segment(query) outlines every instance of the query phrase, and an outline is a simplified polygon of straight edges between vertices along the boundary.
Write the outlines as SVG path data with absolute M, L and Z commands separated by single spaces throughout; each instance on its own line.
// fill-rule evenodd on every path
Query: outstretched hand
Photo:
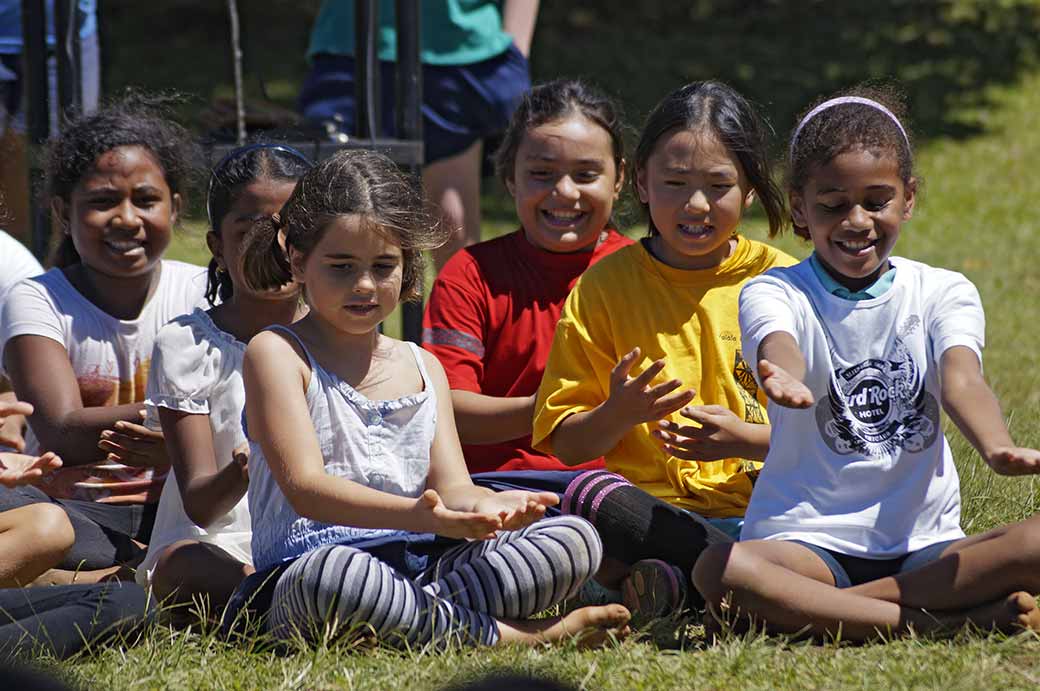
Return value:
M 169 463 L 165 448 L 165 440 L 162 432 L 137 424 L 126 421 L 115 422 L 114 430 L 106 430 L 101 433 L 98 448 L 107 453 L 107 460 L 129 466 L 146 467 L 166 467 Z
M 628 376 L 636 361 L 640 358 L 641 350 L 637 347 L 622 357 L 612 370 L 610 377 L 610 390 L 608 400 L 605 404 L 612 407 L 621 421 L 630 426 L 661 419 L 691 402 L 696 394 L 693 390 L 675 391 L 682 385 L 681 381 L 675 379 L 650 387 L 650 382 L 664 369 L 665 361 L 660 359 L 652 363 L 641 373 L 633 378 Z
M 10 488 L 22 485 L 31 484 L 39 480 L 44 475 L 62 466 L 62 460 L 52 452 L 48 452 L 38 457 L 16 453 L 0 453 L 0 485 Z
M 477 501 L 474 507 L 475 512 L 484 514 L 497 515 L 501 523 L 503 530 L 518 530 L 537 521 L 544 516 L 546 509 L 559 503 L 559 497 L 553 492 L 535 492 L 520 490 L 508 491 L 491 493 Z
M 652 432 L 653 436 L 664 443 L 665 451 L 676 458 L 699 461 L 712 461 L 730 458 L 748 457 L 747 449 L 754 443 L 749 434 L 751 425 L 740 418 L 726 406 L 714 405 L 688 406 L 681 411 L 681 415 L 699 425 L 684 425 L 666 420 L 659 421 L 659 429 Z
M 782 406 L 792 408 L 809 408 L 815 403 L 814 398 L 808 387 L 781 367 L 767 360 L 763 359 L 758 362 L 758 372 L 764 391 L 769 399 Z
M 416 501 L 414 509 L 419 515 L 421 523 L 430 532 L 450 538 L 484 540 L 493 538 L 497 530 L 502 529 L 502 522 L 498 515 L 454 510 L 447 507 L 437 492 L 428 488 Z
M 1035 449 L 1020 447 L 1001 447 L 990 454 L 986 461 L 997 474 L 1012 476 L 1034 474 L 1040 474 L 1040 451 Z

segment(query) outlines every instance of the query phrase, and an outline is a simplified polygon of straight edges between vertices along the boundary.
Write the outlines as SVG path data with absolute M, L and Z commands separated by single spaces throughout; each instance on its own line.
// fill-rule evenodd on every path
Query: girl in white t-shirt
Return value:
M 795 232 L 813 243 L 814 255 L 794 267 L 775 269 L 748 283 L 741 294 L 740 317 L 744 351 L 758 356 L 757 376 L 768 396 L 773 429 L 768 455 L 752 496 L 739 544 L 711 546 L 694 567 L 694 578 L 717 622 L 764 622 L 768 630 L 857 640 L 910 633 L 950 634 L 969 623 L 987 630 L 1040 629 L 1040 611 L 1030 593 L 1040 592 L 1040 516 L 967 538 L 961 530 L 959 483 L 950 450 L 941 429 L 942 408 L 989 465 L 1001 475 L 1040 474 L 1040 451 L 1013 445 L 996 398 L 981 374 L 984 317 L 977 290 L 962 275 L 890 255 L 903 223 L 911 219 L 916 190 L 910 142 L 890 93 L 871 90 L 825 100 L 802 117 L 791 138 L 789 195 Z
M 14 286 L 5 302 L 0 330 L 0 352 L 18 398 L 34 405 L 26 437 L 26 453 L 57 452 L 64 466 L 41 481 L 40 486 L 0 491 L 0 511 L 45 501 L 61 506 L 75 527 L 75 541 L 62 560 L 38 560 L 37 568 L 57 565 L 62 571 L 79 571 L 77 581 L 99 577 L 142 555 L 141 545 L 148 541 L 168 463 L 162 434 L 143 427 L 144 389 L 155 335 L 166 322 L 204 303 L 205 271 L 200 267 L 162 259 L 180 210 L 182 193 L 196 158 L 196 147 L 186 130 L 139 103 L 121 103 L 71 122 L 50 148 L 48 170 L 53 213 L 65 235 L 52 270 Z M 55 580 L 70 580 L 71 574 L 56 574 Z
M 273 291 L 253 291 L 242 279 L 241 250 L 256 221 L 276 213 L 288 199 L 297 181 L 311 165 L 299 151 L 280 145 L 256 144 L 231 151 L 212 171 L 207 199 L 211 230 L 206 238 L 213 255 L 209 270 L 208 300 L 217 306 L 178 317 L 161 330 L 155 342 L 147 390 L 148 412 L 161 422 L 172 467 L 162 493 L 147 556 L 137 571 L 137 582 L 151 585 L 158 598 L 190 602 L 195 595 L 207 595 L 212 609 L 218 613 L 244 576 L 252 573 L 250 516 L 246 499 L 248 446 L 241 423 L 245 400 L 241 371 L 246 342 L 267 325 L 290 323 L 306 312 L 294 283 Z

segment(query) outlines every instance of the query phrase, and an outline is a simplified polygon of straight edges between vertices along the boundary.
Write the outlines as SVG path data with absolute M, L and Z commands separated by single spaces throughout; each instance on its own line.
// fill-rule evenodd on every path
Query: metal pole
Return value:
M 378 4 L 376 0 L 355 0 L 355 135 L 360 138 L 373 139 L 380 135 L 379 104 L 379 75 L 375 41 L 375 37 L 378 30 Z
M 32 251 L 42 262 L 49 251 L 50 232 L 49 214 L 46 207 L 34 193 L 41 189 L 44 176 L 41 165 L 42 149 L 49 136 L 49 107 L 46 31 L 46 18 L 44 0 L 22 0 L 22 26 L 25 61 L 25 79 L 27 86 L 27 131 L 29 143 L 29 173 L 32 238 Z
M 81 91 L 78 78 L 80 71 L 76 57 L 79 40 L 76 19 L 76 0 L 55 0 L 54 5 L 55 39 L 55 57 L 57 62 L 59 113 L 59 124 L 67 115 L 80 111 L 82 103 Z
M 397 65 L 395 75 L 395 120 L 396 138 L 403 140 L 422 141 L 422 86 L 420 56 L 420 0 L 395 0 L 396 38 Z M 422 336 L 422 304 L 417 301 L 402 304 L 402 336 L 406 340 L 421 344 Z M 408 167 L 418 186 L 421 176 L 421 165 Z
M 246 132 L 243 77 L 242 72 L 242 55 L 240 35 L 239 17 L 236 0 L 228 0 L 228 9 L 231 27 L 231 34 L 236 110 L 236 141 L 239 146 L 244 145 L 246 138 Z

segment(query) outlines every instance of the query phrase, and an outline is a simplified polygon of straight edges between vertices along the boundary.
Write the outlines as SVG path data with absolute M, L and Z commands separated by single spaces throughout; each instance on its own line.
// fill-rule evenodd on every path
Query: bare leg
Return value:
M 974 607 L 1002 599 L 1011 592 L 1022 591 L 1040 594 L 1040 514 L 1024 521 L 963 539 L 949 546 L 940 559 L 908 572 L 866 583 L 849 589 L 853 593 L 910 607 L 932 610 L 957 610 Z
M 0 587 L 17 587 L 27 585 L 51 567 L 59 563 L 75 540 L 75 534 L 66 514 L 59 506 L 43 503 L 35 503 L 0 512 Z
M 188 604 L 200 598 L 208 599 L 209 612 L 219 614 L 243 579 L 254 571 L 253 567 L 239 561 L 220 548 L 210 544 L 192 540 L 182 540 L 167 547 L 161 552 L 152 575 L 152 588 L 158 599 L 167 603 Z
M 629 634 L 628 622 L 631 614 L 621 604 L 579 608 L 561 617 L 527 620 L 498 620 L 499 644 L 515 643 L 530 645 L 562 642 L 574 639 L 584 648 L 600 647 L 610 640 L 611 635 L 620 640 Z
M 594 577 L 597 582 L 606 588 L 613 590 L 619 590 L 623 582 L 628 576 L 631 570 L 631 565 L 616 559 L 604 556 L 601 562 L 600 568 Z
M 468 148 L 455 156 L 437 161 L 425 167 L 423 173 L 423 183 L 428 201 L 439 210 L 443 222 L 457 231 L 444 246 L 432 253 L 438 271 L 456 251 L 480 240 L 480 171 L 482 151 L 482 141 L 477 141 Z
M 706 599 L 712 616 L 724 621 L 730 617 L 752 618 L 774 632 L 839 637 L 850 640 L 867 640 L 883 635 L 899 635 L 914 631 L 925 633 L 949 632 L 969 622 L 985 628 L 1009 631 L 1022 627 L 1040 628 L 1040 613 L 1033 598 L 1023 593 L 1013 593 L 970 610 L 931 613 L 836 588 L 825 564 L 810 550 L 800 545 L 776 541 L 749 541 L 730 545 L 712 545 L 704 553 L 694 568 L 694 582 Z

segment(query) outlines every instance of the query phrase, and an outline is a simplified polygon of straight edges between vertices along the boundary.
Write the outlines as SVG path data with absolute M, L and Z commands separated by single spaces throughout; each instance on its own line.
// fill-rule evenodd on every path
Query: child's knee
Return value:
M 530 526 L 528 536 L 545 535 L 548 539 L 565 546 L 568 558 L 567 563 L 573 564 L 576 570 L 575 577 L 584 580 L 592 577 L 598 570 L 603 558 L 603 543 L 598 531 L 589 521 L 577 516 L 561 515 L 536 522 Z
M 739 543 L 717 543 L 709 546 L 703 551 L 693 567 L 692 580 L 696 588 L 708 603 L 720 602 L 731 589 L 735 571 L 739 570 L 745 560 Z
M 1040 520 L 1028 520 L 1011 528 L 1005 538 L 1012 540 L 1012 547 L 1011 551 L 1014 556 L 1016 569 L 1026 581 L 1022 587 L 1029 587 L 1034 592 L 1040 591 Z
M 65 511 L 57 505 L 40 503 L 19 508 L 27 514 L 19 519 L 22 526 L 19 530 L 20 539 L 36 553 L 48 553 L 57 564 L 75 542 L 75 531 Z
M 151 579 L 151 584 L 157 596 L 163 598 L 169 595 L 180 585 L 196 571 L 199 565 L 194 557 L 197 552 L 198 542 L 193 540 L 181 540 L 166 547 L 159 554 L 155 564 Z

